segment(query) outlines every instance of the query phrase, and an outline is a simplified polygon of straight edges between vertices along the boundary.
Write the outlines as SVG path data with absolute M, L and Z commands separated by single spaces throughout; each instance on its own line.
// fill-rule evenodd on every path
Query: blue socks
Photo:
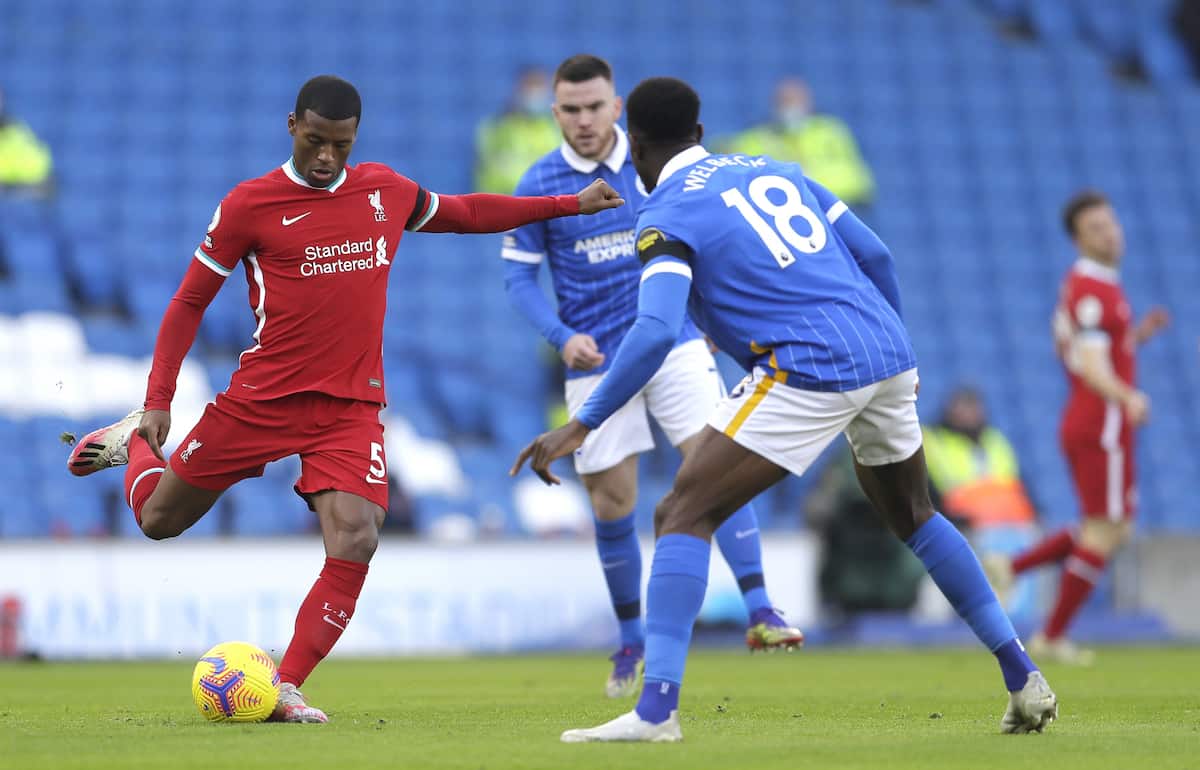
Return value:
M 714 536 L 722 554 L 736 578 L 748 612 L 752 615 L 755 610 L 772 607 L 765 586 L 762 564 L 761 546 L 758 521 L 753 506 L 749 503 L 731 515 L 715 532 Z
M 633 513 L 612 522 L 595 519 L 596 541 L 597 549 L 616 616 L 619 622 L 622 647 L 641 646 L 645 641 L 641 612 L 641 553 Z
M 1020 643 L 1013 627 L 991 588 L 974 553 L 965 539 L 952 524 L 941 515 L 935 513 L 906 543 L 923 563 L 934 581 L 959 615 L 999 661 L 1007 688 L 1010 692 L 1022 689 L 1030 672 L 1037 670 Z
M 700 611 L 706 593 L 711 547 L 709 541 L 689 535 L 669 534 L 657 539 L 647 594 L 647 630 L 644 686 L 636 710 L 641 719 L 654 723 L 662 723 L 678 708 L 679 692 L 694 622 Z

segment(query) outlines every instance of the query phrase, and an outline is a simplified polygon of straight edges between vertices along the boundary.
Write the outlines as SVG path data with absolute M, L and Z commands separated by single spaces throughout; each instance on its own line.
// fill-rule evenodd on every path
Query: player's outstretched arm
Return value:
M 225 277 L 204 264 L 198 259 L 193 259 L 176 293 L 168 305 L 158 332 L 144 406 L 146 410 L 139 428 L 139 434 L 146 439 L 157 457 L 165 461 L 161 448 L 170 428 L 170 404 L 174 396 L 178 374 L 184 359 L 193 343 L 204 312 L 222 285 Z
M 806 184 L 815 195 L 830 224 L 841 238 L 864 273 L 880 291 L 897 314 L 902 316 L 900 292 L 892 254 L 882 240 L 839 199 L 830 191 L 815 180 L 805 177 Z
M 1149 310 L 1137 325 L 1134 333 L 1136 345 L 1144 344 L 1169 325 L 1171 320 L 1169 311 L 1161 306 L 1155 306 Z
M 646 385 L 671 351 L 683 325 L 691 282 L 691 269 L 684 261 L 668 257 L 650 260 L 642 275 L 637 319 L 615 354 L 611 368 L 572 420 L 564 427 L 541 435 L 522 451 L 510 471 L 514 476 L 528 459 L 536 474 L 549 485 L 560 481 L 548 468 L 553 461 L 570 454 L 581 445 L 589 431 L 600 425 Z
M 458 195 L 441 195 L 428 192 L 423 199 L 419 195 L 416 208 L 410 220 L 409 229 L 424 232 L 485 233 L 503 232 L 536 221 L 580 214 L 592 214 L 624 205 L 624 200 L 606 181 L 597 179 L 576 195 L 536 196 L 512 196 L 481 193 Z

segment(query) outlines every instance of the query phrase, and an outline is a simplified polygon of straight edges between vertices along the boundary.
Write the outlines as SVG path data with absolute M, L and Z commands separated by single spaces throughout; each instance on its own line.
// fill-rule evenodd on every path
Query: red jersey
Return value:
M 516 197 L 480 193 L 438 196 L 379 163 L 365 163 L 346 168 L 332 184 L 321 189 L 308 185 L 289 160 L 282 168 L 236 186 L 216 209 L 206 236 L 162 320 L 147 389 L 145 409 L 169 409 L 180 365 L 193 341 L 203 313 L 228 275 L 242 262 L 249 283 L 249 303 L 257 319 L 253 346 L 242 353 L 228 393 L 249 400 L 275 399 L 301 392 L 317 392 L 336 397 L 384 404 L 382 341 L 388 271 L 404 230 L 471 233 L 501 232 L 538 220 L 580 214 L 580 198 L 575 195 Z
M 420 226 L 412 220 L 414 210 L 427 196 L 416 183 L 378 163 L 347 166 L 338 179 L 326 188 L 312 188 L 288 162 L 266 175 L 237 185 L 219 205 L 195 258 L 225 277 L 242 263 L 249 286 L 249 303 L 257 319 L 253 346 L 242 353 L 230 384 L 230 395 L 254 400 L 275 398 L 312 390 L 336 397 L 384 403 L 382 343 L 388 273 L 406 225 Z
M 1104 431 L 1125 433 L 1129 429 L 1125 423 L 1123 410 L 1116 404 L 1111 404 L 1087 385 L 1075 371 L 1071 357 L 1071 343 L 1086 337 L 1106 343 L 1111 366 L 1116 377 L 1131 387 L 1136 387 L 1135 354 L 1136 345 L 1130 305 L 1120 284 L 1117 271 L 1087 258 L 1080 258 L 1068 274 L 1062 286 L 1055 316 L 1055 332 L 1058 349 L 1063 353 L 1070 383 L 1070 393 L 1062 424 L 1063 439 L 1068 441 L 1075 439 L 1093 442 L 1101 438 Z M 1114 426 L 1114 420 L 1119 420 L 1119 426 Z

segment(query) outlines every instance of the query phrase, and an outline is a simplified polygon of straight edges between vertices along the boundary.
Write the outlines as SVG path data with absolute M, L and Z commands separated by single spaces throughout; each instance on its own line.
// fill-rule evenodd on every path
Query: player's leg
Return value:
M 657 539 L 647 594 L 647 618 L 646 671 L 642 692 L 635 710 L 597 728 L 564 732 L 563 742 L 618 741 L 678 741 L 681 737 L 677 712 L 680 688 L 693 626 L 702 605 L 707 585 L 712 534 L 734 511 L 787 474 L 785 470 L 709 427 L 704 428 L 693 451 L 685 458 L 670 493 L 656 506 L 655 521 Z
M 254 469 L 229 468 L 228 463 L 210 455 L 198 459 L 189 470 L 198 472 L 208 484 L 200 486 L 181 476 L 177 469 L 187 464 L 199 445 L 188 448 L 199 431 L 207 435 L 226 434 L 235 424 L 232 415 L 210 403 L 197 427 L 184 439 L 175 455 L 176 468 L 169 467 L 155 456 L 149 445 L 136 431 L 144 410 L 135 410 L 118 422 L 92 432 L 76 445 L 68 462 L 69 469 L 76 475 L 86 475 L 106 468 L 125 465 L 125 499 L 143 532 L 152 539 L 163 539 L 179 535 L 207 513 L 226 488 L 240 478 L 254 474 Z M 215 468 L 210 460 L 220 463 Z
M 1062 663 L 1090 665 L 1096 657 L 1092 651 L 1079 648 L 1067 639 L 1066 632 L 1092 592 L 1110 559 L 1130 536 L 1133 505 L 1133 446 L 1129 441 L 1113 443 L 1074 441 L 1063 444 L 1085 517 L 1079 531 L 1065 560 L 1056 601 L 1043 631 L 1031 640 L 1030 648 L 1039 654 Z
M 641 549 L 632 511 L 636 500 L 638 460 L 636 455 L 625 458 L 606 470 L 580 475 L 593 507 L 597 553 L 620 630 L 620 648 L 609 658 L 614 665 L 605 685 L 606 695 L 613 698 L 630 696 L 636 693 L 643 658 L 645 642 L 641 603 L 641 584 L 642 566 Z
M 685 458 L 695 446 L 701 429 L 706 425 L 717 404 L 727 394 L 715 361 L 704 340 L 693 340 L 675 348 L 643 391 L 649 412 Z M 776 610 L 768 595 L 763 567 L 759 524 L 753 504 L 749 502 L 732 514 L 715 532 L 715 540 L 741 591 L 749 617 L 746 639 L 751 650 L 760 649 L 792 648 L 803 644 L 803 633 L 787 624 Z
M 1005 732 L 1040 730 L 1057 716 L 1056 700 L 1042 676 L 1026 653 L 967 541 L 950 522 L 934 510 L 929 497 L 929 484 L 921 442 L 922 436 L 915 408 L 915 370 L 876 384 L 867 404 L 845 431 L 855 454 L 856 469 L 862 488 L 890 529 L 912 549 L 954 609 L 998 660 L 1010 698 L 1010 706 L 1001 724 Z
M 733 574 L 743 598 L 749 618 L 745 639 L 750 650 L 793 649 L 803 645 L 804 637 L 802 631 L 786 622 L 770 600 L 766 586 L 765 573 L 762 563 L 762 552 L 760 530 L 756 512 L 752 502 L 747 502 L 732 513 L 715 531 L 713 535 L 721 554 Z M 679 443 L 678 447 L 685 460 L 695 448 L 699 440 L 699 433 Z
M 574 457 L 575 467 L 588 493 L 594 514 L 597 554 L 620 631 L 620 646 L 610 658 L 613 666 L 604 684 L 607 697 L 626 697 L 636 693 L 644 655 L 644 633 L 641 598 L 642 580 L 642 556 L 633 513 L 637 495 L 637 455 L 654 447 L 646 412 L 645 400 L 638 394 L 589 435 Z M 577 411 L 601 380 L 601 375 L 567 380 L 566 401 L 570 413 Z
M 309 393 L 297 407 L 312 418 L 304 429 L 312 451 L 301 453 L 302 474 L 294 487 L 318 516 L 326 553 L 322 570 L 297 612 L 293 637 L 280 662 L 281 697 L 273 719 L 297 722 L 324 722 L 328 720 L 320 710 L 308 706 L 297 689 L 331 650 L 351 620 L 368 571 L 368 563 L 375 553 L 388 502 L 387 470 L 382 427 L 378 420 L 379 405 L 349 401 Z
M 843 394 L 809 392 L 785 386 L 757 370 L 745 385 L 720 402 L 677 474 L 672 491 L 657 505 L 655 519 L 657 539 L 647 595 L 647 634 L 645 683 L 636 710 L 598 727 L 564 732 L 563 742 L 679 740 L 681 736 L 677 713 L 679 695 L 692 628 L 705 596 L 712 533 L 735 511 L 790 472 L 800 475 L 858 413 L 858 406 Z
M 996 554 L 983 559 L 985 571 L 994 588 L 1002 598 L 1007 594 L 1017 576 L 1029 570 L 1049 564 L 1063 564 L 1079 544 L 1077 533 L 1071 529 L 1064 529 L 1047 536 L 1029 548 L 1013 557 Z M 1084 511 L 1089 510 L 1089 500 L 1103 499 L 1104 492 L 1103 479 L 1098 482 L 1091 477 L 1091 469 L 1103 462 L 1102 452 L 1097 441 L 1064 441 L 1063 449 L 1072 473 Z

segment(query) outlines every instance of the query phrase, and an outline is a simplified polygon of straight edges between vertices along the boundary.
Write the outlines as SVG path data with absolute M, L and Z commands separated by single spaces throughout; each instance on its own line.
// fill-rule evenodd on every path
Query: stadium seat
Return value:
M 319 47 L 329 68 L 355 79 L 367 100 L 356 159 L 383 159 L 429 188 L 451 192 L 470 189 L 475 121 L 502 108 L 514 73 L 513 43 L 494 30 L 518 28 L 537 62 L 551 67 L 580 29 L 590 29 L 587 47 L 610 52 L 622 92 L 646 75 L 669 71 L 703 84 L 704 119 L 710 135 L 730 134 L 768 115 L 772 81 L 799 72 L 811 81 L 818 107 L 847 119 L 876 175 L 877 201 L 865 215 L 897 256 L 909 326 L 922 360 L 924 415 L 961 375 L 1011 371 L 1010 384 L 989 392 L 997 420 L 1011 421 L 1034 485 L 1063 516 L 1073 516 L 1073 495 L 1047 421 L 1064 396 L 1063 376 L 1046 329 L 1061 277 L 1074 257 L 1056 219 L 1065 198 L 1086 184 L 1110 193 L 1125 223 L 1130 256 L 1125 279 L 1136 309 L 1165 301 L 1179 327 L 1143 350 L 1143 372 L 1155 398 L 1155 423 L 1173 427 L 1145 433 L 1146 456 L 1162 467 L 1144 476 L 1145 496 L 1159 508 L 1142 526 L 1200 531 L 1178 481 L 1200 472 L 1200 454 L 1177 451 L 1200 437 L 1195 350 L 1200 282 L 1194 203 L 1200 160 L 1192 135 L 1200 119 L 1200 92 L 1177 43 L 1165 31 L 1165 0 L 942 0 L 926 3 L 810 2 L 801 15 L 776 2 L 698 3 L 680 20 L 663 4 L 436 3 L 413 15 L 394 3 L 340 7 L 337 40 L 294 24 L 314 2 L 214 0 L 208 4 L 134 3 L 115 16 L 102 3 L 8 0 L 0 30 L 0 60 L 11 105 L 53 146 L 59 195 L 52 205 L 0 199 L 0 355 L 22 379 L 41 372 L 9 318 L 47 310 L 78 318 L 78 356 L 111 355 L 133 362 L 148 354 L 163 312 L 218 201 L 235 183 L 282 163 L 288 144 L 281 123 L 309 66 L 295 51 Z M 409 235 L 392 279 L 384 352 L 392 408 L 424 435 L 458 445 L 468 475 L 473 478 L 544 424 L 545 394 L 558 390 L 535 333 L 507 306 L 496 238 Z M 290 481 L 269 475 L 221 503 L 194 536 L 226 530 L 266 535 L 308 529 L 312 519 L 287 491 Z M 215 388 L 222 388 L 254 327 L 240 273 L 207 310 L 194 352 Z M 1 516 L 0 535 L 84 532 L 103 512 L 56 491 L 48 504 L 40 491 Z M 491 528 L 479 510 L 512 491 L 496 483 L 457 499 L 421 498 L 425 527 Z M 1140 62 L 1154 87 L 1118 83 L 1109 73 L 1115 62 Z M 61 464 L 61 448 L 40 443 L 30 451 L 31 473 Z M 659 457 L 648 459 L 644 490 L 651 496 L 665 484 L 670 471 Z M 733 42 L 696 55 L 692 42 L 714 29 Z M 806 482 L 788 482 L 775 503 L 795 507 Z M 513 510 L 501 504 L 502 531 L 517 531 Z M 1013 39 L 996 31 L 1026 26 L 1033 39 Z M 680 33 L 665 39 L 654 31 L 670 19 Z M 0 439 L 16 424 L 0 407 Z M 86 410 L 85 394 L 64 399 L 73 410 Z M 1167 369 L 1179 385 L 1149 384 Z M 227 19 L 219 35 L 207 33 L 210 18 Z M 79 509 L 38 517 L 46 505 Z M 136 535 L 122 510 L 117 530 Z M 0 399 L 19 389 L 0 381 Z

